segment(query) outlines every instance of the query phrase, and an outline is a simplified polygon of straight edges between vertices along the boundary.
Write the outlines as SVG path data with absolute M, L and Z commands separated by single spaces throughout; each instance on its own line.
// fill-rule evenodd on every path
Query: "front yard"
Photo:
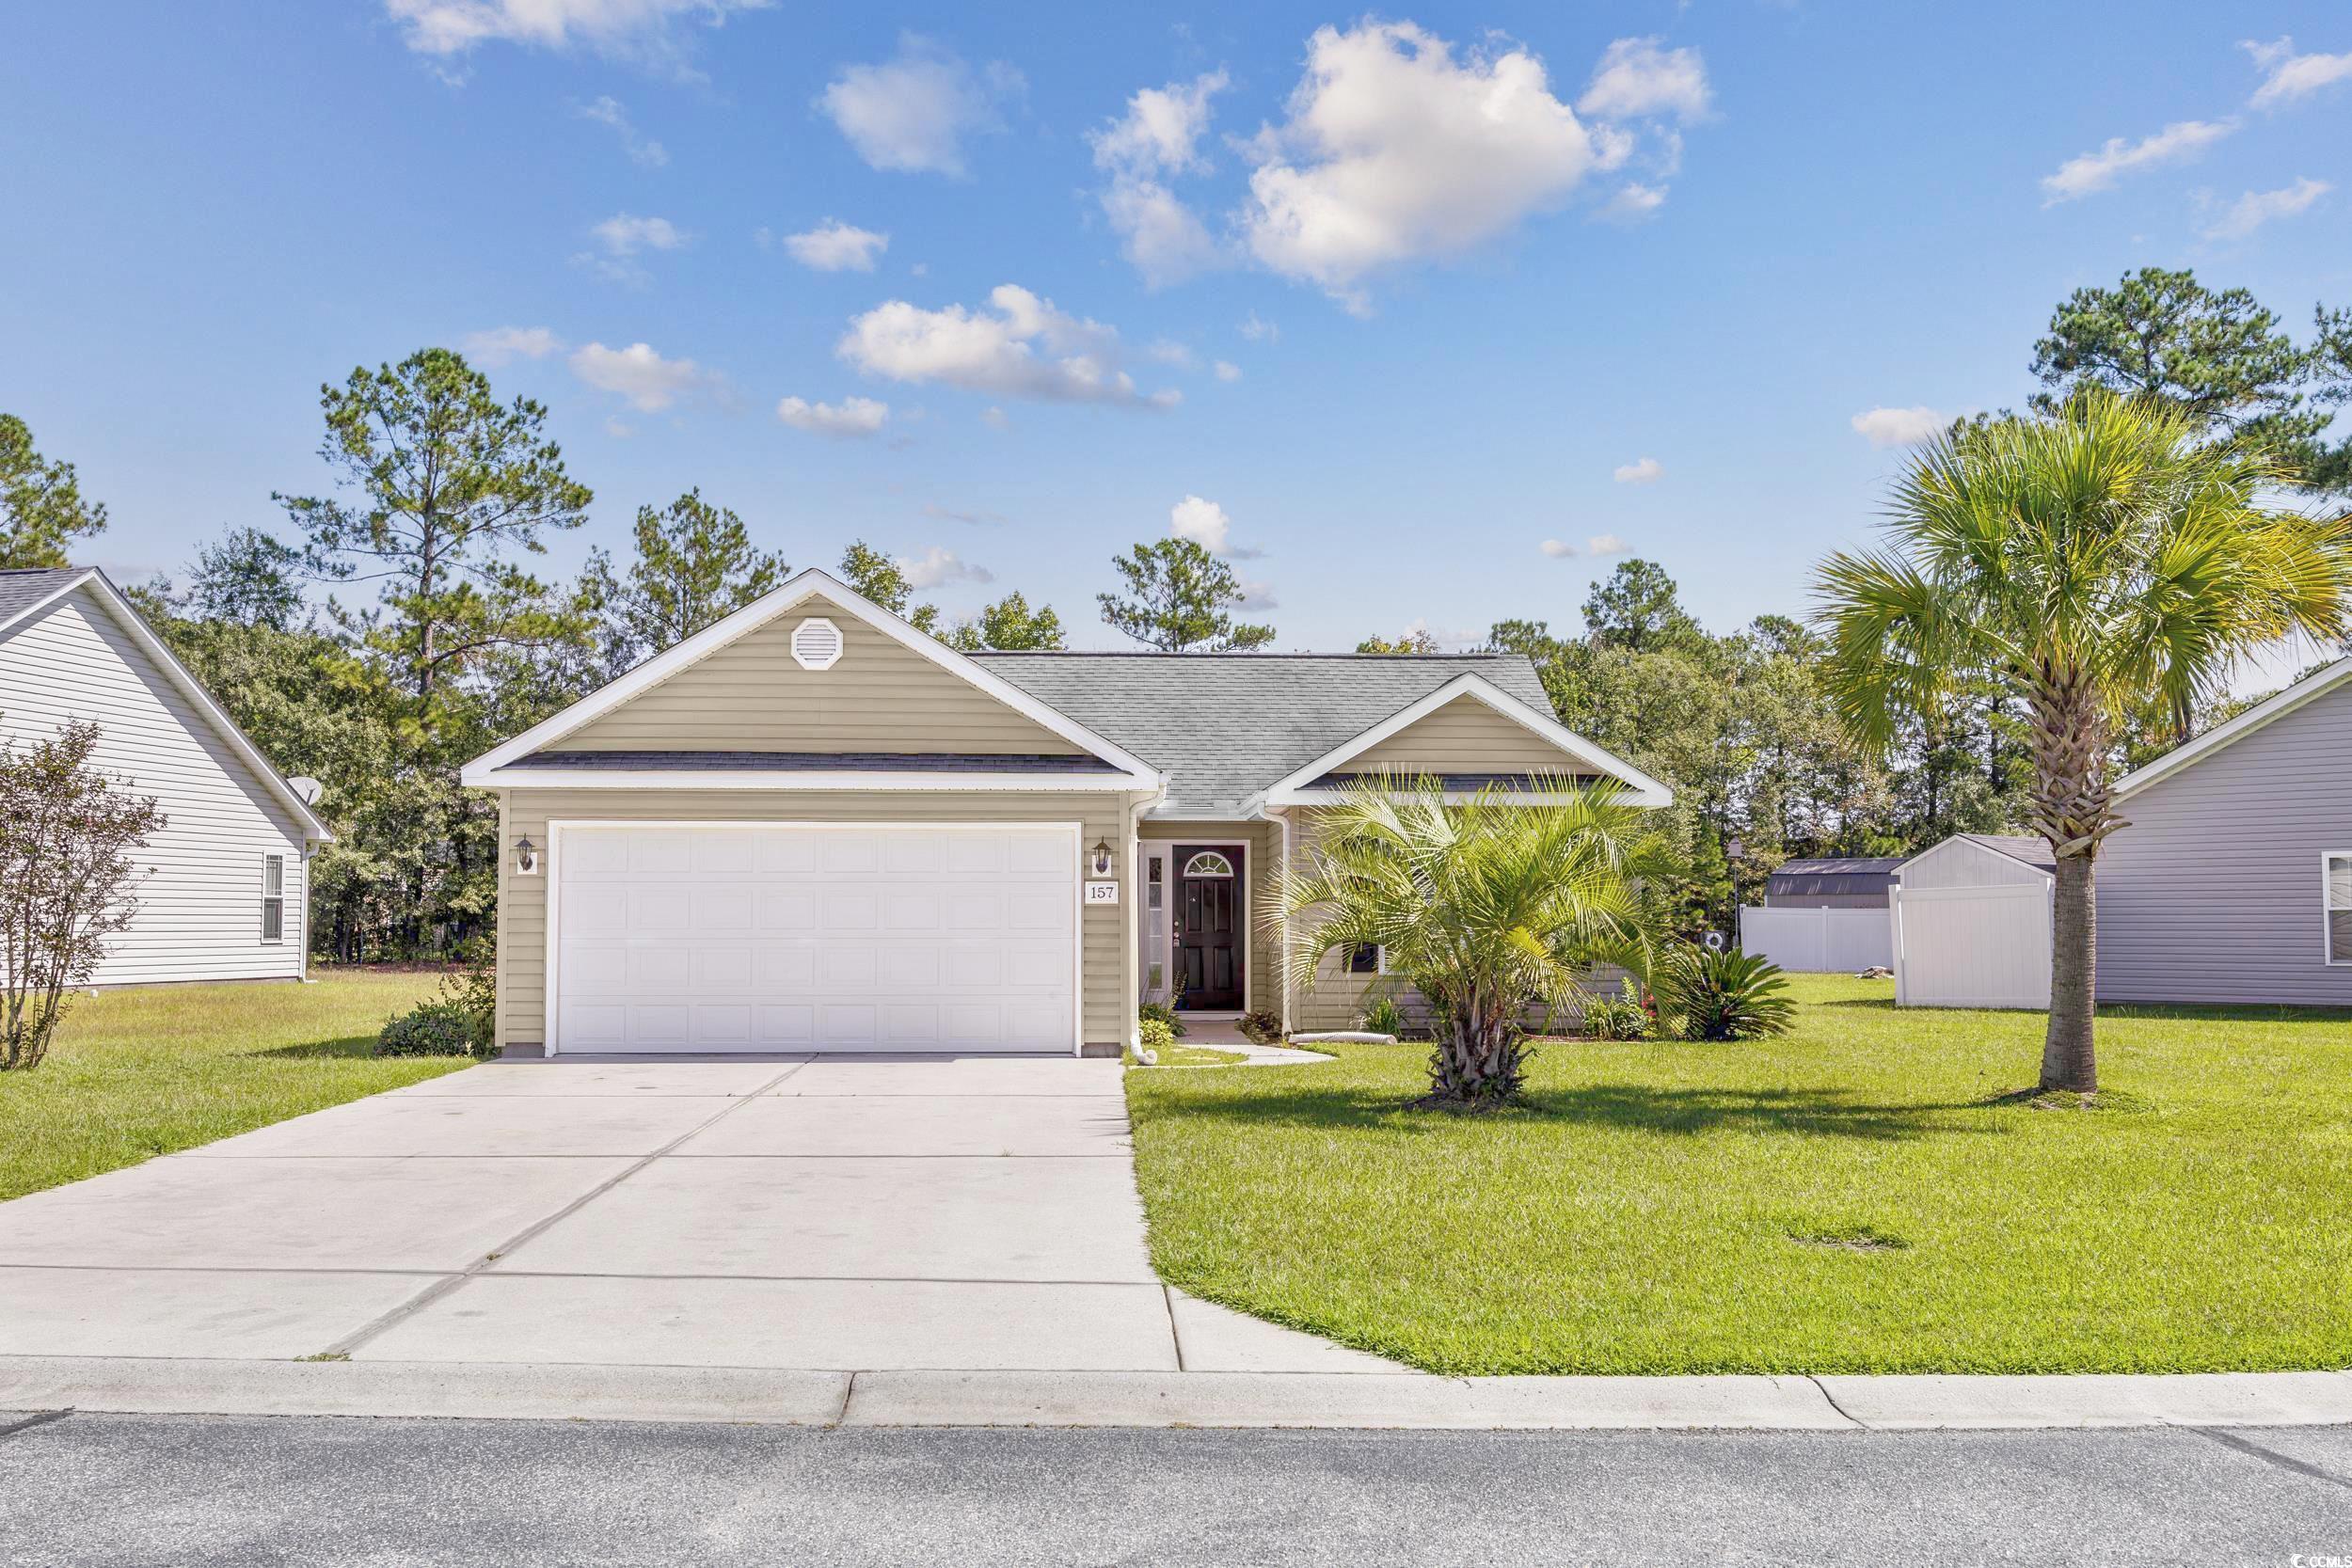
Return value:
M 316 985 L 241 984 L 162 987 L 106 992 L 74 1001 L 49 1060 L 34 1070 L 0 1074 L 0 1200 L 192 1147 L 469 1065 L 465 1058 L 376 1058 L 368 1054 L 386 1016 L 413 1006 L 438 989 L 438 976 L 416 972 L 328 972 Z
M 1425 1046 L 1338 1046 L 1334 1065 L 1128 1075 L 1153 1262 L 1168 1280 L 1195 1294 L 1442 1373 L 2160 1371 L 2352 1367 L 2352 1022 L 2339 1014 L 2143 1008 L 2102 1012 L 2102 1108 L 2056 1111 L 1996 1097 L 2035 1080 L 2043 1024 L 2040 1014 L 1896 1011 L 1888 983 L 1797 975 L 1801 1019 L 1790 1036 L 1756 1044 L 1553 1042 L 1536 1058 L 1529 1108 L 1480 1118 L 1401 1110 L 1424 1085 Z

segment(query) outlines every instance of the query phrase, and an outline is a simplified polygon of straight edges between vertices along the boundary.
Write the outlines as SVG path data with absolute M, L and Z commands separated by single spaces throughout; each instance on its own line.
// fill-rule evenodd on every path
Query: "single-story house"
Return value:
M 135 856 L 141 873 L 132 925 L 112 939 L 92 982 L 103 986 L 202 980 L 299 980 L 307 973 L 306 861 L 333 835 L 312 809 L 315 794 L 280 776 L 102 572 L 91 568 L 0 569 L 0 735 L 23 744 L 50 738 L 67 721 L 94 721 L 102 732 L 91 765 L 157 800 L 167 822 Z
M 467 766 L 464 783 L 499 793 L 502 843 L 498 928 L 499 1041 L 513 1053 L 888 1052 L 1115 1053 L 1134 1041 L 1140 1001 L 1162 998 L 1193 1014 L 1279 1013 L 1290 1027 L 1348 1025 L 1381 967 L 1377 952 L 1332 957 L 1314 976 L 1290 974 L 1274 897 L 1277 867 L 1312 843 L 1318 812 L 1358 777 L 1411 772 L 1466 794 L 1543 779 L 1613 780 L 1647 806 L 1670 803 L 1667 788 L 1556 722 L 1532 664 L 1519 656 L 1192 655 L 1053 652 L 961 654 L 812 569 Z
M 2107 840 L 2097 861 L 2097 994 L 2101 1000 L 2352 1006 L 2352 657 L 2328 667 L 2117 782 L 2118 812 L 2132 824 Z
M 1885 909 L 1888 904 L 1888 889 L 1896 869 L 1903 863 L 1903 857 L 1817 857 L 1787 860 L 1768 875 L 1763 907 L 1777 909 Z

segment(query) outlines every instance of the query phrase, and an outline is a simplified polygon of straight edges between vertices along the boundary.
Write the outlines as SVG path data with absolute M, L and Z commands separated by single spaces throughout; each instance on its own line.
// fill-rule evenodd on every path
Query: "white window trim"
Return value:
M 261 925 L 260 942 L 264 945 L 282 945 L 285 940 L 285 855 L 281 852 L 270 852 L 262 854 Z M 268 935 L 268 909 L 274 902 L 277 906 L 278 919 L 278 935 Z M 273 861 L 277 863 L 278 884 L 278 891 L 274 895 L 270 891 L 270 873 Z
M 1373 944 L 1375 950 L 1375 968 L 1369 972 L 1355 970 L 1352 966 L 1352 949 L 1342 958 L 1342 973 L 1346 975 L 1370 977 L 1384 976 L 1391 973 L 1384 944 Z
M 791 656 L 802 668 L 814 672 L 828 670 L 839 662 L 845 651 L 846 641 L 837 626 L 829 617 L 812 616 L 801 620 L 789 634 L 788 642 Z M 829 657 L 818 658 L 810 657 L 802 651 L 801 640 L 803 633 L 818 627 L 833 638 L 833 650 Z
M 2352 955 L 2340 958 L 2335 957 L 2329 920 L 2331 913 L 2352 912 L 2352 904 L 2340 909 L 2331 902 L 2332 895 L 2329 873 L 2330 863 L 2340 860 L 2352 864 L 2352 849 L 2322 850 L 2320 857 L 2322 887 L 2322 962 L 2328 967 L 2352 966 Z

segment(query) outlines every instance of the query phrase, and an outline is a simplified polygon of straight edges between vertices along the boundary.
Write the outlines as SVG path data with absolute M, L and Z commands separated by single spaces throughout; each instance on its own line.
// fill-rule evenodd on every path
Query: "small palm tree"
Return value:
M 1431 1011 L 1436 1042 L 1429 1103 L 1483 1107 L 1510 1100 L 1522 1085 L 1528 1015 L 1580 995 L 1579 974 L 1595 962 L 1613 958 L 1638 965 L 1647 943 L 1637 894 L 1640 881 L 1663 870 L 1661 842 L 1614 786 L 1539 783 L 1542 803 L 1510 803 L 1489 792 L 1452 805 L 1436 781 L 1383 778 L 1359 782 L 1319 816 L 1303 859 L 1279 877 L 1278 908 L 1286 913 L 1294 965 L 1310 975 L 1324 955 L 1375 945 L 1384 950 L 1388 969 L 1421 992 Z
M 1889 516 L 1890 550 L 1833 556 L 1820 569 L 1821 619 L 1832 640 L 1824 681 L 1847 725 L 1867 742 L 1885 746 L 1903 714 L 1931 715 L 1957 680 L 1987 673 L 2026 703 L 2034 775 L 2025 815 L 2056 851 L 2051 998 L 2041 1079 L 2043 1089 L 2096 1092 L 2094 861 L 2105 839 L 2129 824 L 2116 813 L 2109 782 L 2120 718 L 2133 706 L 2161 701 L 2184 724 L 2195 702 L 2217 693 L 2238 657 L 2296 633 L 2331 640 L 2346 631 L 2345 594 L 2352 589 L 2352 518 L 2324 519 L 2265 508 L 2261 495 L 2283 477 L 2263 453 L 2203 445 L 2195 421 L 2163 405 L 2096 391 L 2074 400 L 2050 420 L 2008 420 L 1956 431 L 1928 445 L 1898 485 Z

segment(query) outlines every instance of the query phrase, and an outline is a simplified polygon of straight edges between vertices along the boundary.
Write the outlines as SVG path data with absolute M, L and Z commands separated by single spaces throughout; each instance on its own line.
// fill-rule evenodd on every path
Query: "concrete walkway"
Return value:
M 310 1355 L 397 1363 L 765 1368 L 803 1370 L 1399 1371 L 1392 1364 L 1199 1302 L 1161 1285 L 1148 1261 L 1118 1064 L 1065 1058 L 785 1060 L 493 1063 L 0 1206 L 0 1355 L 293 1360 Z

